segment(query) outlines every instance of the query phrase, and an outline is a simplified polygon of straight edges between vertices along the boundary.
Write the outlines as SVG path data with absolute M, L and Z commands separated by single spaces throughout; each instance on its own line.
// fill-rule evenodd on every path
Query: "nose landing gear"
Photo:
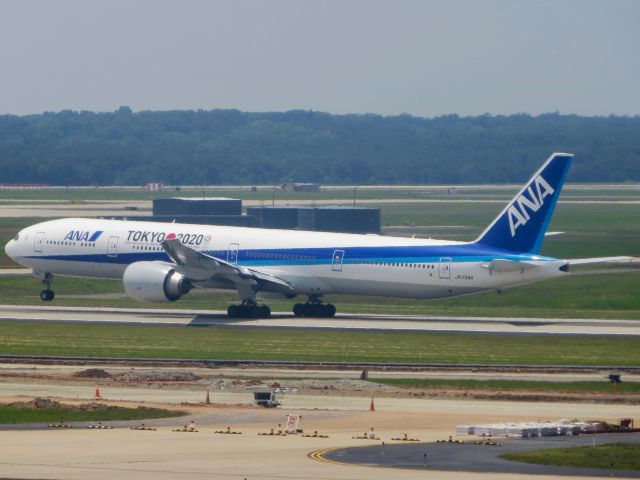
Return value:
M 322 303 L 320 295 L 311 295 L 306 303 L 296 303 L 293 308 L 293 312 L 296 317 L 335 317 L 336 309 L 333 304 L 328 304 Z
M 47 287 L 41 291 L 40 295 L 41 301 L 52 301 L 55 297 L 55 292 L 51 289 L 51 285 L 53 277 L 50 273 L 46 273 L 42 275 L 42 283 Z

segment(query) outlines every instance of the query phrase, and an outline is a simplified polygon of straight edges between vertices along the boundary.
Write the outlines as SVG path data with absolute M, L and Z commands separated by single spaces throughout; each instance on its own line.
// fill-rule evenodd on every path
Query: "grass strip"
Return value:
M 73 408 L 27 408 L 4 405 L 0 405 L 0 424 L 39 423 L 53 423 L 61 420 L 65 422 L 80 421 L 110 421 L 117 420 L 122 421 L 185 416 L 188 412 L 145 407 L 131 408 L 122 407 L 114 409 L 80 410 Z
M 437 332 L 381 332 L 292 329 L 271 329 L 217 326 L 204 327 L 162 326 L 3 321 L 0 325 L 0 354 L 105 357 L 205 359 L 365 362 L 396 362 L 462 364 L 618 366 L 640 366 L 640 337 L 480 334 Z
M 490 390 L 513 391 L 525 391 L 529 390 L 551 392 L 583 393 L 635 394 L 640 393 L 640 382 L 625 382 L 617 384 L 608 382 L 604 376 L 602 381 L 577 381 L 571 382 L 503 380 L 440 379 L 391 379 L 369 378 L 370 382 L 406 388 L 435 389 L 444 387 L 465 390 Z
M 568 448 L 537 450 L 532 452 L 509 453 L 500 456 L 508 460 L 536 464 L 588 468 L 630 470 L 640 470 L 640 444 L 617 443 L 613 444 L 600 445 L 595 447 L 587 446 Z

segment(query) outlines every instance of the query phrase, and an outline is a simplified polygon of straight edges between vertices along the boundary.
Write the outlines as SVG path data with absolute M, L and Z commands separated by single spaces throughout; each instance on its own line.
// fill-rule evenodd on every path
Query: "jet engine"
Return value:
M 189 292 L 194 287 L 184 276 L 175 271 L 175 265 L 163 262 L 151 261 L 143 261 L 130 264 L 125 270 L 123 276 L 123 284 L 126 294 L 130 297 L 136 300 L 146 302 L 170 302 L 178 300 L 183 295 Z

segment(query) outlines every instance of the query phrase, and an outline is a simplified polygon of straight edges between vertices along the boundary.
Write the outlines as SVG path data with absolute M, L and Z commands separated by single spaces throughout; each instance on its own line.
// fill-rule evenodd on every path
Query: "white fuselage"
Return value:
M 177 237 L 186 246 L 231 263 L 258 269 L 286 281 L 297 293 L 305 295 L 335 293 L 421 299 L 442 298 L 507 287 L 562 275 L 563 260 L 495 249 L 473 243 L 368 235 L 148 222 L 73 218 L 44 222 L 24 229 L 6 247 L 7 254 L 16 261 L 40 274 L 121 279 L 128 264 L 140 261 L 171 261 L 161 246 L 162 240 Z M 492 271 L 487 264 L 496 259 L 528 262 L 536 267 L 514 271 Z M 203 282 L 201 286 L 224 288 L 229 286 Z

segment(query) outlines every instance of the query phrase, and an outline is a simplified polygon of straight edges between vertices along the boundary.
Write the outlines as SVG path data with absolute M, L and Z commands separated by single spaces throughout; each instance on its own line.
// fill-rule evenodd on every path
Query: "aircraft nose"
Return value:
M 5 246 L 5 252 L 7 256 L 14 260 L 17 254 L 17 242 L 13 239 L 11 239 Z

